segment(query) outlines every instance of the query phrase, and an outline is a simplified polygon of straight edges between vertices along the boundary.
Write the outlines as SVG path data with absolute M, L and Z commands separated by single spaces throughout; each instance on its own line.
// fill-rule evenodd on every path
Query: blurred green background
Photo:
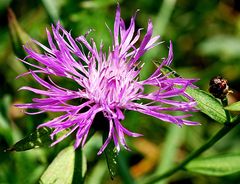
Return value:
M 39 124 L 54 116 L 50 114 L 29 116 L 13 106 L 14 103 L 30 102 L 35 95 L 29 92 L 18 91 L 19 87 L 28 85 L 36 86 L 35 82 L 29 77 L 15 79 L 18 75 L 26 71 L 26 67 L 16 58 L 24 58 L 25 54 L 21 46 L 26 41 L 27 35 L 43 43 L 47 44 L 45 29 L 58 20 L 76 37 L 85 33 L 90 29 L 95 29 L 90 35 L 99 44 L 102 39 L 106 50 L 111 43 L 111 37 L 107 28 L 106 23 L 112 30 L 117 1 L 111 0 L 99 0 L 87 1 L 74 0 L 70 1 L 64 0 L 0 0 L 0 141 L 0 184 L 6 183 L 37 183 L 42 174 L 55 157 L 63 148 L 72 143 L 70 138 L 51 148 L 36 149 L 24 152 L 7 152 L 3 151 L 34 130 Z M 174 53 L 174 60 L 172 66 L 178 73 L 185 77 L 191 77 L 201 79 L 196 83 L 202 90 L 207 90 L 209 81 L 212 77 L 220 74 L 226 78 L 234 92 L 229 98 L 230 102 L 238 101 L 240 88 L 240 0 L 206 0 L 198 1 L 176 0 L 165 0 L 161 1 L 153 0 L 140 0 L 130 1 L 120 0 L 122 16 L 128 24 L 136 10 L 140 9 L 136 21 L 137 27 L 143 27 L 146 32 L 147 20 L 151 18 L 154 24 L 154 35 L 160 34 L 165 42 L 151 51 L 142 59 L 145 63 L 145 68 L 142 74 L 143 78 L 147 77 L 154 69 L 153 61 L 161 61 L 161 58 L 166 57 L 170 39 L 173 43 Z M 126 112 L 126 118 L 123 123 L 130 130 L 144 134 L 144 138 L 128 138 L 129 146 L 134 150 L 130 152 L 122 151 L 121 156 L 123 165 L 119 175 L 112 180 L 109 175 L 104 156 L 97 156 L 96 154 L 102 143 L 101 135 L 97 133 L 87 144 L 84 151 L 87 157 L 88 167 L 86 182 L 91 184 L 110 183 L 127 183 L 126 176 L 139 180 L 152 174 L 160 173 L 178 163 L 192 151 L 196 149 L 210 137 L 222 126 L 200 113 L 195 113 L 192 119 L 201 122 L 202 126 L 192 127 L 179 127 L 133 112 Z M 240 183 L 240 175 L 236 174 L 223 177 L 215 177 L 195 174 L 182 171 L 162 183 L 202 184 L 209 183 L 235 184 Z M 203 155 L 209 155 L 228 152 L 239 153 L 240 127 L 238 127 Z M 19 25 L 14 21 L 9 8 L 14 12 Z M 18 32 L 23 36 L 23 40 L 17 38 Z M 123 172 L 125 167 L 129 168 L 127 174 Z M 10 26 L 12 33 L 16 37 L 10 37 Z M 8 16 L 11 21 L 9 27 Z

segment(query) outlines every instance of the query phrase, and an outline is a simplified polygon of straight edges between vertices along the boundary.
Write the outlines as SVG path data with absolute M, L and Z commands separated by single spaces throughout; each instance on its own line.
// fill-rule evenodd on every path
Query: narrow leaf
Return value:
M 112 179 L 117 175 L 118 167 L 118 159 L 117 161 L 118 154 L 117 150 L 112 140 L 108 145 L 104 151 L 104 152 L 106 159 L 108 167 L 109 173 Z
M 54 22 L 56 22 L 59 18 L 59 11 L 60 7 L 59 2 L 62 2 L 58 0 L 42 0 L 42 2 L 46 9 L 49 15 Z
M 50 139 L 50 135 L 52 132 L 53 131 L 49 128 L 45 127 L 41 128 L 40 128 L 35 131 L 21 140 L 14 144 L 11 148 L 7 149 L 7 151 L 25 151 L 31 149 L 45 146 L 49 146 L 51 144 L 52 140 Z
M 200 111 L 207 115 L 214 120 L 220 123 L 225 123 L 227 120 L 227 116 L 223 106 L 222 105 L 219 100 L 218 100 L 208 93 L 202 90 L 195 88 L 188 87 L 186 90 L 186 91 L 190 96 L 194 98 L 197 103 L 197 106 Z M 172 73 L 172 77 L 179 77 L 181 76 L 174 71 L 174 70 L 167 66 L 166 66 L 162 68 L 162 72 L 165 74 L 170 72 Z
M 190 171 L 207 175 L 216 176 L 223 176 L 235 173 L 240 171 L 240 154 L 227 154 L 223 155 L 219 155 L 203 158 L 199 158 L 192 161 L 188 164 L 187 164 L 185 168 L 189 171 Z
M 81 152 L 80 154 L 82 158 L 79 160 L 81 160 L 76 166 L 76 160 L 78 160 L 79 162 L 78 158 L 76 159 L 76 154 L 79 154 L 80 149 L 77 153 L 74 149 L 73 146 L 69 146 L 60 152 L 46 170 L 43 174 L 40 179 L 40 183 L 43 184 L 50 184 L 54 183 L 55 184 L 62 184 L 62 183 L 66 184 L 79 183 L 83 183 L 83 178 L 86 172 L 86 160 L 82 153 Z M 75 174 L 75 169 L 79 169 L 80 168 L 82 172 L 83 173 L 78 176 L 78 182 L 75 180 L 73 180 L 74 172 Z
M 240 111 L 240 101 L 239 101 L 237 102 L 236 102 L 225 107 L 226 110 L 233 111 Z
M 197 107 L 198 107 L 200 111 L 207 115 L 214 120 L 220 123 L 224 123 L 228 120 L 227 119 L 226 113 L 221 103 L 215 98 L 211 95 L 206 92 L 199 89 L 195 89 L 188 87 L 186 91 L 187 93 L 195 99 L 197 103 Z

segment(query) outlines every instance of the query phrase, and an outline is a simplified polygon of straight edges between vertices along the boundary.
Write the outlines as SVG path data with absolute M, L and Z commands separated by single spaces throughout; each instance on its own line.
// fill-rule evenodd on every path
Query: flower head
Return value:
M 195 111 L 196 102 L 184 91 L 187 87 L 192 85 L 195 79 L 171 78 L 161 72 L 161 68 L 165 65 L 170 65 L 173 58 L 172 44 L 170 43 L 168 57 L 164 59 L 159 67 L 146 80 L 140 80 L 139 75 L 143 65 L 140 66 L 140 58 L 146 52 L 160 43 L 159 36 L 152 37 L 153 27 L 152 22 L 149 20 L 146 33 L 138 46 L 137 44 L 140 40 L 141 29 L 136 30 L 135 25 L 135 16 L 132 17 L 129 27 L 126 27 L 124 22 L 120 15 L 120 7 L 117 6 L 114 28 L 112 35 L 114 42 L 107 53 L 103 52 L 103 43 L 98 50 L 93 38 L 89 43 L 85 36 L 80 36 L 75 39 L 58 22 L 56 26 L 52 26 L 52 35 L 47 29 L 47 34 L 49 47 L 43 45 L 35 40 L 32 41 L 44 50 L 44 54 L 38 53 L 29 47 L 24 47 L 28 55 L 22 62 L 27 64 L 35 69 L 24 74 L 31 74 L 36 81 L 46 89 L 38 89 L 26 86 L 19 89 L 31 91 L 39 95 L 43 95 L 44 98 L 33 98 L 31 103 L 17 105 L 22 108 L 36 109 L 40 111 L 31 114 L 47 112 L 62 112 L 62 115 L 40 125 L 39 127 L 46 126 L 55 129 L 51 135 L 52 139 L 58 133 L 66 129 L 71 130 L 51 145 L 55 145 L 66 137 L 74 132 L 76 136 L 75 147 L 84 146 L 90 129 L 97 114 L 101 113 L 108 121 L 109 128 L 108 137 L 98 153 L 101 154 L 111 140 L 113 140 L 118 151 L 120 150 L 120 144 L 127 149 L 125 139 L 125 135 L 134 137 L 141 136 L 141 134 L 131 132 L 124 127 L 120 122 L 125 118 L 123 111 L 128 110 L 136 111 L 157 118 L 161 120 L 179 125 L 194 125 L 198 123 L 184 119 L 190 114 L 176 116 L 165 113 L 169 111 Z M 77 82 L 77 90 L 67 89 L 56 84 L 52 78 L 54 76 L 66 78 Z M 155 91 L 149 92 L 144 92 L 145 86 L 153 86 Z M 38 76 L 39 72 L 49 77 L 48 80 L 44 80 Z M 73 105 L 68 101 L 77 100 L 82 99 L 81 103 Z M 184 96 L 188 100 L 182 101 L 174 97 Z M 38 64 L 31 63 L 26 60 L 29 58 L 34 59 Z M 83 50 L 84 46 L 88 51 L 87 56 Z

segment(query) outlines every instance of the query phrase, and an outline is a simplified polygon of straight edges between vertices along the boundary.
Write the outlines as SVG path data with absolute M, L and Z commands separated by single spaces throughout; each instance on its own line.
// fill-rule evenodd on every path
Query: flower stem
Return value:
M 72 184 L 84 183 L 84 178 L 85 180 L 84 174 L 85 174 L 83 170 L 84 166 L 83 167 L 84 163 L 83 156 L 82 148 L 80 147 L 79 147 L 75 150 L 74 155 L 75 153 L 74 160 L 74 171 L 73 175 Z
M 238 124 L 239 124 L 240 116 L 239 117 L 235 119 L 232 123 L 228 122 L 224 124 L 224 127 L 219 130 L 216 134 L 203 145 L 198 149 L 193 152 L 184 160 L 180 163 L 180 164 L 159 176 L 155 176 L 147 180 L 144 184 L 151 184 L 155 182 L 170 176 L 177 172 L 178 171 L 184 169 L 185 166 L 192 160 L 197 157 L 212 146 L 228 133 L 230 131 Z

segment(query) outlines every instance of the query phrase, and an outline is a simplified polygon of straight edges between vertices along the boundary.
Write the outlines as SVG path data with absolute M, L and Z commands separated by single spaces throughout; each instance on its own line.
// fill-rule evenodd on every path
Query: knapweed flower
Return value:
M 161 68 L 165 65 L 169 66 L 173 58 L 172 44 L 170 43 L 168 57 L 163 60 L 159 67 L 145 80 L 140 80 L 139 75 L 143 65 L 140 65 L 139 59 L 150 49 L 161 43 L 159 40 L 160 36 L 152 37 L 153 27 L 152 22 L 149 20 L 146 33 L 140 42 L 140 37 L 141 29 L 136 30 L 135 25 L 135 15 L 131 19 L 129 27 L 126 27 L 124 22 L 120 15 L 120 8 L 118 4 L 115 18 L 114 29 L 111 33 L 113 40 L 111 47 L 109 47 L 108 52 L 104 52 L 102 42 L 98 49 L 93 39 L 87 41 L 86 36 L 80 36 L 74 39 L 69 32 L 62 27 L 60 23 L 52 27 L 52 35 L 47 29 L 48 47 L 35 40 L 32 41 L 44 50 L 44 54 L 35 52 L 34 50 L 26 46 L 24 48 L 28 55 L 22 62 L 30 65 L 33 69 L 22 75 L 29 74 L 45 89 L 38 89 L 26 86 L 19 89 L 24 90 L 28 90 L 44 97 L 32 99 L 32 103 L 20 104 L 17 107 L 29 109 L 37 109 L 38 111 L 32 114 L 47 112 L 60 112 L 63 114 L 38 126 L 54 128 L 51 138 L 65 129 L 70 130 L 60 138 L 52 143 L 54 145 L 62 140 L 66 137 L 74 132 L 76 136 L 74 147 L 84 146 L 90 129 L 97 114 L 101 113 L 107 119 L 109 127 L 108 137 L 97 154 L 101 154 L 111 140 L 113 140 L 118 151 L 121 145 L 128 150 L 125 139 L 125 135 L 136 137 L 141 136 L 141 134 L 131 132 L 124 127 L 121 122 L 125 117 L 123 111 L 127 110 L 136 111 L 157 118 L 161 120 L 179 125 L 196 125 L 197 123 L 184 119 L 190 116 L 189 114 L 179 115 L 179 116 L 167 114 L 168 111 L 180 111 L 184 112 L 195 111 L 196 102 L 184 91 L 188 86 L 192 86 L 194 79 L 176 78 L 171 78 L 161 72 Z M 67 78 L 76 82 L 77 86 L 77 90 L 70 89 L 57 85 L 52 76 Z M 155 88 L 150 93 L 143 90 L 147 86 L 152 86 Z M 184 97 L 186 101 L 174 98 L 180 96 Z M 75 100 L 82 102 L 78 104 L 69 103 Z M 33 59 L 37 63 L 30 63 L 29 58 Z M 45 80 L 40 77 L 39 74 L 44 74 Z M 85 55 L 84 49 L 88 51 Z

